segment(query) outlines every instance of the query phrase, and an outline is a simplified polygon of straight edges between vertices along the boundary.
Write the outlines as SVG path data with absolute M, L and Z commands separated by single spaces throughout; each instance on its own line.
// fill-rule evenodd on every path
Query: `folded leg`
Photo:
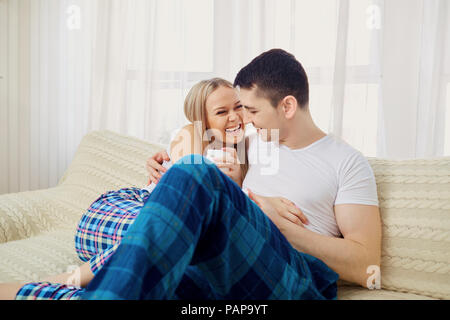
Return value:
M 117 249 L 87 287 L 83 299 L 173 299 L 189 297 L 193 288 L 206 289 L 205 296 L 220 299 L 317 299 L 336 298 L 336 283 L 338 275 L 321 261 L 313 257 L 295 250 L 268 217 L 243 193 L 239 187 L 213 164 L 201 156 L 193 155 L 182 158 L 166 173 L 148 199 L 135 221 L 130 227 Z M 190 272 L 196 276 L 191 279 Z

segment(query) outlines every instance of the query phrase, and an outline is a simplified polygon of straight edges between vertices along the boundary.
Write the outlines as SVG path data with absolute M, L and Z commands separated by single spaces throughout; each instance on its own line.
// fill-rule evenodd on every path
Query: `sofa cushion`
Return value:
M 438 298 L 450 299 L 450 156 L 441 159 L 425 160 L 386 160 L 374 158 L 369 159 L 376 178 L 382 223 L 382 242 L 381 285 L 383 289 L 401 291 Z

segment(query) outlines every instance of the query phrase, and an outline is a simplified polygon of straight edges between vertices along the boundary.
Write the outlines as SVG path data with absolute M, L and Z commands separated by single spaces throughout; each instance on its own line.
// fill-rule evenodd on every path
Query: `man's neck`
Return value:
M 280 143 L 292 149 L 299 149 L 304 148 L 326 136 L 327 134 L 317 127 L 313 121 L 310 115 L 309 111 L 301 111 L 292 121 L 287 128 L 287 133 L 284 139 L 280 139 Z

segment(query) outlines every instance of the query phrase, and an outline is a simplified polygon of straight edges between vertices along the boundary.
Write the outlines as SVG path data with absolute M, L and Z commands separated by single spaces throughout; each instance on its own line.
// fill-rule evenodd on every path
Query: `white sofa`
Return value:
M 0 282 L 25 281 L 36 281 L 49 275 L 64 272 L 70 268 L 81 264 L 74 249 L 74 235 L 79 219 L 91 203 L 103 192 L 129 186 L 143 186 L 148 178 L 144 165 L 148 156 L 165 147 L 108 131 L 98 131 L 87 134 L 83 139 L 70 166 L 55 188 L 0 196 Z M 376 177 L 383 225 L 381 277 L 382 290 L 370 290 L 339 281 L 338 299 L 450 299 L 450 157 L 440 159 L 397 161 L 369 158 Z

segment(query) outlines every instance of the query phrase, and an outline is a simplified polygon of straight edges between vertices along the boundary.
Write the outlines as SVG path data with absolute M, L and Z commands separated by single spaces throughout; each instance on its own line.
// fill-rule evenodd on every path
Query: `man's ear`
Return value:
M 291 96 L 286 96 L 282 101 L 282 109 L 287 120 L 292 119 L 295 115 L 297 111 L 297 101 L 295 97 Z

